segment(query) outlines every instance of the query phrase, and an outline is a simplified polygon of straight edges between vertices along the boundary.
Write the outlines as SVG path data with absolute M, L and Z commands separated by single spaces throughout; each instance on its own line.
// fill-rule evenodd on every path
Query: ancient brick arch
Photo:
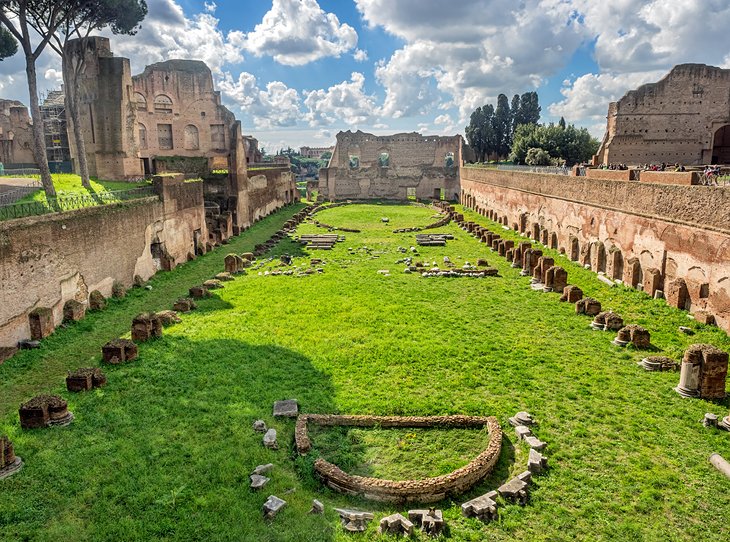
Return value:
M 715 130 L 713 137 L 712 159 L 710 163 L 717 164 L 730 164 L 730 123 Z

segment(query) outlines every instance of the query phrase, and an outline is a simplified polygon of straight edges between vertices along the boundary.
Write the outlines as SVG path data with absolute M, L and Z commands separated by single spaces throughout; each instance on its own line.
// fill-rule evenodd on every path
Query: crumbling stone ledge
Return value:
M 488 427 L 489 439 L 485 450 L 468 464 L 446 475 L 421 479 L 399 481 L 349 475 L 333 464 L 321 458 L 317 459 L 314 464 L 314 470 L 327 486 L 342 493 L 361 496 L 371 500 L 389 502 L 437 502 L 445 498 L 468 490 L 492 472 L 498 460 L 501 449 L 502 434 L 500 424 L 495 417 L 482 417 L 455 415 L 451 416 L 416 417 L 337 415 L 302 415 L 298 417 L 295 432 L 295 440 L 298 453 L 304 455 L 313 448 L 308 435 L 308 424 L 312 423 L 324 426 L 338 426 L 400 428 L 473 428 Z

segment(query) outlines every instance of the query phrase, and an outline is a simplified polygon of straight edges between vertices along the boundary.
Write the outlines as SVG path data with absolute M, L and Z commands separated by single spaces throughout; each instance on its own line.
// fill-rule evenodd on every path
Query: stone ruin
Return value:
M 89 296 L 89 310 L 103 310 L 106 306 L 106 299 L 103 295 L 99 290 L 93 290 Z
M 344 529 L 349 532 L 364 532 L 367 528 L 368 522 L 374 519 L 374 513 L 345 509 L 336 509 L 334 510 L 340 515 L 341 523 Z
M 650 348 L 650 334 L 644 327 L 634 324 L 630 324 L 620 329 L 613 343 L 619 346 L 627 346 L 630 342 L 635 348 L 642 349 Z
M 94 388 L 103 387 L 107 382 L 107 376 L 98 368 L 81 368 L 69 373 L 66 378 L 66 382 L 67 390 L 71 392 L 78 392 L 90 390 Z
M 7 436 L 0 436 L 0 480 L 8 477 L 20 470 L 23 464 L 22 459 L 18 456 L 15 455 L 13 444 Z
M 29 312 L 29 320 L 31 339 L 34 340 L 40 340 L 49 336 L 54 332 L 55 328 L 53 313 L 51 309 L 46 307 L 38 307 Z
M 272 519 L 288 504 L 284 500 L 277 497 L 271 494 L 266 501 L 263 506 L 263 512 L 265 519 Z
M 85 316 L 86 308 L 85 304 L 79 302 L 73 299 L 66 301 L 63 307 L 63 322 L 74 322 L 82 320 Z
M 441 247 L 446 246 L 446 241 L 454 239 L 453 235 L 449 234 L 416 234 L 416 243 L 420 246 L 428 246 Z
M 408 538 L 414 534 L 414 523 L 399 513 L 396 513 L 381 519 L 378 530 L 378 534 L 386 534 L 401 535 Z
M 250 267 L 250 260 L 246 259 L 246 260 L 240 256 L 236 254 L 228 254 L 225 258 L 224 262 L 225 268 L 225 272 L 233 275 L 245 272 L 245 267 Z
M 554 291 L 563 292 L 567 285 L 568 275 L 564 268 L 554 265 L 546 270 L 542 280 L 543 284 L 543 292 L 552 292 Z
M 173 310 L 163 310 L 155 313 L 156 318 L 157 317 L 164 327 L 179 323 L 182 321 L 177 312 Z
M 617 331 L 624 327 L 623 318 L 617 313 L 610 311 L 604 311 L 595 316 L 591 326 L 594 329 L 602 331 Z
M 512 268 L 522 268 L 523 264 L 523 258 L 525 253 L 527 249 L 531 249 L 533 245 L 529 242 L 520 242 L 517 246 L 512 253 Z
M 675 389 L 679 394 L 685 397 L 696 397 L 713 400 L 725 398 L 725 391 L 728 368 L 728 353 L 708 344 L 693 344 L 686 350 L 682 361 L 679 385 Z
M 298 241 L 306 246 L 306 248 L 313 250 L 331 250 L 337 242 L 343 242 L 346 237 L 335 234 L 324 234 L 320 235 L 302 235 L 297 238 Z
M 192 299 L 186 298 L 181 298 L 174 302 L 173 310 L 184 313 L 193 310 L 197 307 L 195 303 Z
M 133 318 L 131 332 L 132 340 L 136 342 L 145 342 L 154 338 L 162 337 L 162 331 L 163 327 L 162 322 L 156 313 L 142 313 Z
M 583 299 L 583 293 L 582 289 L 577 286 L 569 285 L 564 288 L 562 295 L 560 298 L 560 302 L 576 303 L 582 299 Z
M 351 495 L 359 495 L 370 500 L 389 502 L 410 502 L 414 501 L 426 503 L 439 501 L 450 495 L 467 491 L 492 471 L 500 455 L 502 434 L 498 421 L 493 417 L 451 416 L 417 417 L 376 416 L 320 415 L 304 414 L 298 417 L 295 432 L 295 440 L 297 451 L 300 455 L 305 455 L 313 448 L 308 435 L 308 424 L 313 423 L 324 426 L 389 427 L 415 428 L 420 427 L 462 428 L 487 427 L 489 432 L 489 439 L 486 449 L 467 465 L 445 475 L 417 480 L 396 481 L 349 475 L 336 466 L 320 457 L 314 463 L 315 472 L 327 486 L 337 491 Z
M 431 508 L 426 510 L 409 510 L 408 513 L 409 520 L 425 534 L 435 537 L 439 536 L 442 532 L 445 526 L 442 511 L 434 508 Z
M 642 359 L 638 364 L 638 365 L 649 371 L 674 371 L 679 370 L 680 364 L 668 357 L 664 356 L 649 356 Z
M 59 396 L 49 395 L 39 395 L 20 405 L 19 412 L 20 424 L 23 429 L 28 429 L 43 428 L 53 426 L 64 426 L 70 424 L 73 419 L 73 415 L 68 409 L 67 402 Z
M 523 276 L 534 276 L 534 269 L 537 267 L 539 260 L 542 256 L 542 251 L 538 249 L 529 248 L 524 251 L 523 256 L 523 261 L 522 270 L 520 274 Z
M 591 297 L 587 297 L 579 300 L 575 304 L 576 310 L 576 314 L 584 314 L 588 316 L 597 316 L 601 311 L 601 303 L 597 300 Z
M 201 285 L 202 286 L 195 286 L 189 289 L 189 294 L 191 298 L 196 299 L 202 299 L 212 296 L 206 287 Z
M 112 339 L 102 347 L 102 354 L 104 362 L 112 364 L 118 364 L 135 360 L 138 356 L 138 347 L 131 339 Z

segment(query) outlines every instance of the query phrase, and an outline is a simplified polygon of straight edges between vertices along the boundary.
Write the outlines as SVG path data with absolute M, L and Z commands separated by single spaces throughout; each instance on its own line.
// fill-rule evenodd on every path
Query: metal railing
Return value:
M 571 174 L 571 168 L 558 166 L 534 166 L 522 165 L 500 164 L 467 164 L 467 167 L 471 167 L 485 169 L 492 169 L 506 171 L 537 173 L 547 174 L 564 175 L 566 176 Z
M 155 195 L 152 185 L 128 190 L 100 192 L 89 194 L 76 194 L 51 198 L 44 201 L 36 201 L 10 204 L 0 207 L 0 220 L 7 220 L 19 218 L 73 210 L 142 198 Z
M 40 170 L 33 168 L 23 168 L 19 169 L 0 169 L 0 177 L 21 177 L 35 175 L 40 175 Z
M 29 180 L 25 185 L 16 187 L 10 190 L 0 194 L 0 206 L 8 205 L 13 203 L 25 196 L 42 188 L 40 181 L 33 180 Z

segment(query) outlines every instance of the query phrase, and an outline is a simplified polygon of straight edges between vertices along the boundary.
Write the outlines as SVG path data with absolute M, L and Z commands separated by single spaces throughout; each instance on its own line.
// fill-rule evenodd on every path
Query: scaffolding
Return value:
M 66 121 L 65 98 L 63 87 L 61 90 L 50 90 L 45 96 L 41 96 L 42 100 L 40 106 L 45 135 L 45 144 L 47 157 L 49 162 L 63 163 L 71 160 Z

